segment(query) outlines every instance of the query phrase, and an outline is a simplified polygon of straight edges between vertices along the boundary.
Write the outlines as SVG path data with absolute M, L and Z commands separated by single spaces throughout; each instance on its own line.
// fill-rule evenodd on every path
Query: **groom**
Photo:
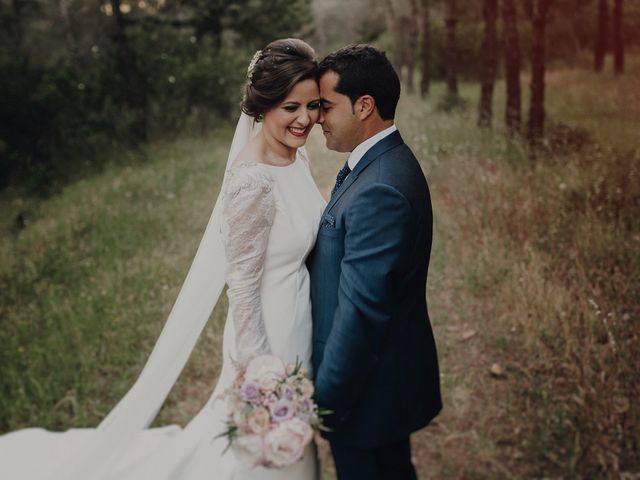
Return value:
M 324 422 L 332 431 L 324 435 L 330 443 L 339 480 L 357 480 L 416 479 L 416 473 L 411 461 L 410 434 L 428 424 L 441 410 L 438 364 L 435 345 L 426 305 L 426 280 L 432 240 L 432 211 L 427 183 L 418 162 L 394 125 L 394 116 L 400 93 L 398 76 L 384 54 L 369 45 L 345 46 L 320 62 L 319 78 L 322 110 L 319 120 L 329 149 L 341 152 L 351 152 L 347 162 L 339 173 L 331 198 L 323 214 L 315 247 L 309 258 L 313 320 L 313 358 L 317 403 L 333 412 Z

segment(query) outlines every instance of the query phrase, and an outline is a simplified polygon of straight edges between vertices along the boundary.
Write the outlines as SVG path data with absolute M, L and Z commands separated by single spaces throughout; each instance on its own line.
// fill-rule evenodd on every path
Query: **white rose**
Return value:
M 268 392 L 272 392 L 276 390 L 280 378 L 270 375 L 266 375 L 258 380 L 258 384 L 259 384 L 261 389 Z
M 258 382 L 261 388 L 268 391 L 273 391 L 280 380 L 284 379 L 286 375 L 286 371 L 284 363 L 278 358 L 272 355 L 262 355 L 251 360 L 247 366 L 245 374 L 245 380 L 252 380 Z
M 267 374 L 268 374 L 280 377 L 285 377 L 285 367 L 283 362 L 279 358 L 272 355 L 262 355 L 252 359 L 247 366 L 245 374 L 245 379 L 252 379 L 256 380 Z
M 305 378 L 300 381 L 299 387 L 301 392 L 303 396 L 309 398 L 313 395 L 314 391 L 314 387 L 311 381 L 306 378 Z
M 253 466 L 262 463 L 264 460 L 264 445 L 262 437 L 259 435 L 240 435 L 232 442 L 232 450 L 240 462 Z
M 297 418 L 293 418 L 282 423 L 276 428 L 272 430 L 265 436 L 264 449 L 265 459 L 271 464 L 276 467 L 284 467 L 292 464 L 301 459 L 305 448 L 311 440 L 313 436 L 313 432 L 310 426 Z

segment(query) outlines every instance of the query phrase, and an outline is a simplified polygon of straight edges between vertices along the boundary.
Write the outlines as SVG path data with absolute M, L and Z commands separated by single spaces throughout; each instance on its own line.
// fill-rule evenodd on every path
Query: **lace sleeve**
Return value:
M 246 164 L 229 169 L 223 208 L 226 224 L 223 233 L 227 266 L 226 273 L 230 313 L 233 320 L 236 334 L 237 361 L 244 362 L 257 355 L 271 353 L 262 317 L 260 287 L 269 235 L 275 214 L 275 202 L 272 190 L 272 179 L 256 165 Z

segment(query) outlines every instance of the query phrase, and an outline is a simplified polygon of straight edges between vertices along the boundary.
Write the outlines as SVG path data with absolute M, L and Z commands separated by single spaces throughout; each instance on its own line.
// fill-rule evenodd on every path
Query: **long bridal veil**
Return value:
M 37 480 L 100 480 L 111 478 L 119 462 L 129 450 L 137 436 L 151 424 L 185 365 L 202 331 L 214 308 L 225 284 L 225 273 L 226 265 L 221 233 L 224 180 L 223 185 L 196 254 L 183 285 L 166 323 L 143 369 L 134 385 L 79 448 L 71 453 L 52 471 L 42 473 Z M 231 164 L 256 131 L 254 120 L 243 112 L 238 122 L 228 156 L 225 175 Z M 0 463 L 8 454 L 15 455 L 0 442 Z M 25 454 L 24 461 L 39 461 Z M 17 475 L 10 478 L 22 478 Z

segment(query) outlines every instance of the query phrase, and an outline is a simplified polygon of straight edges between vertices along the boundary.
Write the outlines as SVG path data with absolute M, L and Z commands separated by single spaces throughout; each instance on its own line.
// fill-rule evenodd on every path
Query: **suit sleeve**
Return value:
M 327 426 L 334 428 L 344 421 L 361 396 L 371 373 L 376 366 L 392 317 L 392 313 L 397 295 L 398 277 L 408 262 L 416 227 L 412 209 L 406 198 L 394 188 L 384 184 L 373 184 L 353 199 L 345 212 L 345 252 L 341 265 L 337 307 L 332 329 L 327 339 L 323 359 L 316 373 L 317 400 L 319 405 L 335 412 L 324 420 Z

